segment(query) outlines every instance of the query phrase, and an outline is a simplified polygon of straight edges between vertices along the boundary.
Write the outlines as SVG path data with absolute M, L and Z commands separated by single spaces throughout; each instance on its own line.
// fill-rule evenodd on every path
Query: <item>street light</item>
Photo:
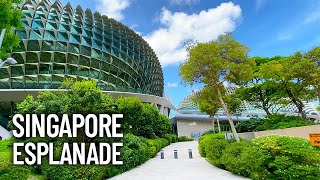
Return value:
M 17 61 L 13 58 L 10 57 L 8 58 L 7 59 L 3 61 L 0 59 L 0 68 L 6 63 L 10 64 L 11 65 L 17 64 Z

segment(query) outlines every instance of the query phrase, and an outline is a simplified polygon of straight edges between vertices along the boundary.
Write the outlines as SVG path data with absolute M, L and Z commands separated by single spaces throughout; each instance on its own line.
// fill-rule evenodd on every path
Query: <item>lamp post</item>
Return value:
M 17 64 L 17 61 L 13 58 L 10 57 L 8 58 L 7 59 L 3 61 L 0 59 L 0 68 L 6 63 L 10 64 L 11 65 Z

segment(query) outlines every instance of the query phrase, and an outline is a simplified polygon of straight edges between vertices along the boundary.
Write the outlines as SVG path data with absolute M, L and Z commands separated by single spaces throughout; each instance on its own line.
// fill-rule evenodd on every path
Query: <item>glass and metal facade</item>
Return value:
M 0 89 L 55 89 L 60 86 L 63 80 L 67 78 L 71 78 L 79 80 L 86 79 L 91 79 L 95 80 L 100 88 L 107 91 L 111 91 L 132 92 L 144 94 L 148 94 L 162 97 L 163 93 L 163 76 L 161 66 L 157 57 L 146 41 L 126 26 L 97 12 L 93 13 L 88 9 L 84 10 L 79 6 L 73 9 L 69 3 L 65 7 L 58 1 L 52 3 L 48 0 L 28 0 L 21 7 L 24 17 L 22 18 L 23 28 L 15 31 L 21 40 L 20 47 L 12 51 L 10 55 L 18 62 L 16 65 L 5 66 L 0 69 Z

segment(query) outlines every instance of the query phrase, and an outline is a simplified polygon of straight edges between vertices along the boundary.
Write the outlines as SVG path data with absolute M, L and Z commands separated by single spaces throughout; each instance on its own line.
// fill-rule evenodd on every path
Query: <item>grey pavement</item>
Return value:
M 198 141 L 193 141 L 191 142 L 186 142 L 174 143 L 164 148 L 163 151 L 165 156 L 165 160 L 160 158 L 160 151 L 156 156 L 145 163 L 131 170 L 110 179 L 113 180 L 181 180 L 199 180 L 197 179 L 206 180 L 210 180 L 214 179 L 221 180 L 228 180 L 247 179 L 233 174 L 227 171 L 218 168 L 213 166 L 209 163 L 202 157 L 200 155 L 198 151 Z M 192 149 L 193 155 L 193 159 L 189 159 L 188 153 L 188 149 Z M 174 159 L 174 155 L 173 154 L 174 150 L 178 150 L 178 159 Z

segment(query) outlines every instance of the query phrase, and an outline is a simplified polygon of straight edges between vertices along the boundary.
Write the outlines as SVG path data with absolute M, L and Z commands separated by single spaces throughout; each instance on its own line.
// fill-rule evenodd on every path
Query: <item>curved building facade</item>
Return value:
M 97 81 L 99 87 L 104 90 L 111 91 L 131 92 L 161 96 L 163 95 L 163 76 L 161 66 L 157 57 L 146 41 L 141 37 L 124 25 L 97 12 L 93 13 L 88 9 L 84 10 L 79 6 L 75 9 L 68 3 L 65 7 L 58 1 L 52 3 L 48 0 L 28 0 L 21 7 L 24 17 L 22 18 L 23 28 L 15 33 L 21 38 L 20 48 L 14 49 L 11 55 L 19 64 L 3 67 L 0 71 L 0 89 L 56 89 L 65 78 L 73 78 L 78 80 L 87 79 L 93 79 Z
M 19 48 L 14 49 L 9 55 L 17 61 L 17 64 L 11 65 L 5 65 L 0 68 L 0 125 L 6 126 L 8 117 L 14 112 L 16 102 L 21 102 L 28 94 L 35 95 L 40 91 L 54 91 L 61 85 L 64 79 L 69 78 L 80 80 L 95 80 L 104 93 L 108 93 L 115 98 L 122 96 L 135 96 L 139 97 L 141 101 L 152 104 L 158 108 L 162 114 L 169 115 L 171 109 L 175 109 L 171 102 L 164 95 L 163 73 L 160 63 L 155 53 L 145 40 L 126 26 L 106 16 L 88 9 L 85 10 L 78 6 L 74 9 L 69 3 L 64 6 L 57 0 L 52 3 L 50 0 L 28 0 L 20 6 L 23 13 L 22 22 L 23 28 L 15 31 L 16 35 L 21 39 Z

